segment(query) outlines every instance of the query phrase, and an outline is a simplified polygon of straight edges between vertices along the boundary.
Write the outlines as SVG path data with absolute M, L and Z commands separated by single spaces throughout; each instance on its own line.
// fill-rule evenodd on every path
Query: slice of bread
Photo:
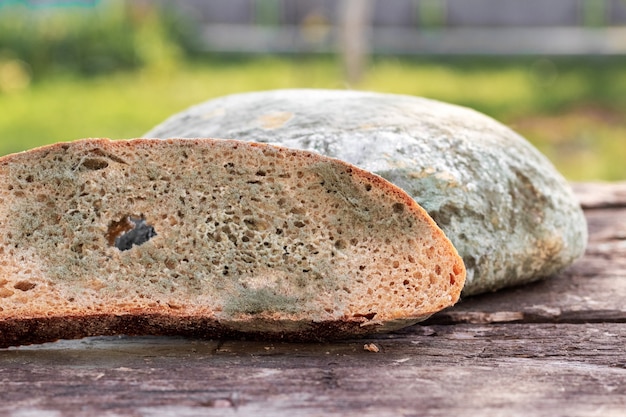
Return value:
M 453 246 L 424 210 L 403 191 L 380 177 L 337 160 L 304 151 L 236 141 L 207 139 L 110 141 L 105 139 L 91 139 L 45 147 L 0 158 L 0 347 L 96 335 L 127 334 L 174 334 L 211 338 L 241 336 L 306 340 L 346 337 L 396 329 L 419 321 L 456 302 L 465 281 L 465 267 Z

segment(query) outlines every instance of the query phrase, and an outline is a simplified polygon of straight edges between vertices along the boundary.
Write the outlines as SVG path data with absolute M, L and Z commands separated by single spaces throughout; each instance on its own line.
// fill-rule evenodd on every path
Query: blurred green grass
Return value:
M 361 83 L 353 86 L 345 85 L 340 67 L 333 57 L 304 57 L 218 58 L 182 62 L 89 78 L 63 75 L 46 78 L 20 90 L 0 94 L 0 154 L 11 153 L 50 143 L 88 137 L 130 138 L 139 136 L 169 116 L 189 106 L 211 98 L 231 93 L 280 88 L 352 88 L 423 96 L 471 107 L 485 113 L 510 126 L 527 138 L 549 157 L 566 177 L 572 180 L 626 180 L 626 67 L 626 61 L 618 58 L 589 60 L 563 59 L 476 59 L 468 58 L 446 59 L 374 59 Z
M 216 62 L 161 69 L 148 68 L 141 71 L 121 73 L 105 77 L 87 78 L 65 77 L 47 79 L 21 91 L 0 95 L 0 154 L 16 152 L 44 144 L 87 137 L 130 138 L 139 136 L 172 114 L 206 99 L 235 92 L 300 86 L 319 87 L 341 87 L 332 81 L 337 79 L 335 68 L 324 61 L 310 62 L 303 74 L 292 62 L 276 59 L 264 59 L 226 63 Z
M 363 78 L 356 86 L 345 83 L 338 57 L 317 55 L 257 56 L 215 55 L 200 51 L 196 27 L 172 10 L 159 10 L 154 3 L 110 0 L 90 9 L 74 8 L 36 10 L 20 7 L 0 7 L 0 156 L 42 145 L 88 137 L 131 138 L 140 136 L 169 116 L 199 102 L 231 93 L 282 88 L 320 88 L 357 89 L 422 96 L 470 107 L 487 114 L 517 130 L 548 156 L 562 173 L 570 180 L 626 180 L 626 67 L 626 57 L 500 57 L 496 58 L 460 57 L 373 57 Z

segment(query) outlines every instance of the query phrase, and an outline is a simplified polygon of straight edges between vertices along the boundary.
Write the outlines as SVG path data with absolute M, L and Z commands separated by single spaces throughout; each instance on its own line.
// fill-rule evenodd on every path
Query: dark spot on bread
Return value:
M 122 251 L 129 250 L 135 245 L 140 245 L 148 241 L 157 234 L 153 226 L 148 224 L 143 216 L 127 216 L 118 221 L 114 221 L 110 223 L 106 237 L 110 245 L 113 245 Z
M 14 286 L 15 289 L 26 292 L 27 291 L 31 290 L 36 287 L 36 284 L 28 281 L 18 281 Z
M 262 231 L 267 230 L 270 226 L 269 222 L 266 221 L 262 219 L 254 218 L 245 218 L 243 221 L 247 228 L 254 231 Z
M 403 212 L 405 207 L 404 204 L 400 203 L 394 203 L 392 207 L 394 213 L 398 214 Z
M 82 161 L 82 162 L 81 166 L 88 170 L 100 170 L 108 167 L 109 163 L 105 160 L 97 158 L 87 158 Z

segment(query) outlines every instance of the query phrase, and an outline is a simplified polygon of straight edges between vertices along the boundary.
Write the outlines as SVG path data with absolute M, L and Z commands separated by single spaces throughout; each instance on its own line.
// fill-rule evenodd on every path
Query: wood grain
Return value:
M 589 224 L 589 248 L 584 258 L 558 276 L 534 284 L 466 299 L 423 324 L 380 337 L 323 344 L 292 344 L 233 341 L 224 342 L 151 337 L 102 337 L 0 350 L 0 415 L 45 417 L 94 415 L 103 416 L 337 416 L 341 415 L 384 416 L 626 416 L 626 222 L 626 184 L 603 185 L 597 189 L 608 204 L 593 195 L 593 187 L 578 186 Z M 363 349 L 370 342 L 379 350 Z

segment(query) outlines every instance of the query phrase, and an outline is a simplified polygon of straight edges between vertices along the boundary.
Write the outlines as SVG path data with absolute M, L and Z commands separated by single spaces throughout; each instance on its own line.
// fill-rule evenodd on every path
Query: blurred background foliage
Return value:
M 63 7 L 38 9 L 18 4 L 3 4 L 0 0 L 0 57 L 6 66 L 8 62 L 18 62 L 27 78 L 37 81 L 56 75 L 91 76 L 103 75 L 124 70 L 132 70 L 148 66 L 170 65 L 186 56 L 192 56 L 198 51 L 197 38 L 193 25 L 172 9 L 156 7 L 147 3 L 137 3 L 118 1 L 105 2 L 93 7 Z M 11 81 L 4 78 L 3 89 L 10 88 Z
M 360 81 L 352 86 L 346 82 L 339 59 L 333 54 L 255 55 L 212 53 L 204 51 L 199 42 L 199 27 L 172 8 L 157 7 L 154 2 L 101 1 L 94 7 L 45 8 L 34 9 L 18 2 L 0 2 L 0 156 L 45 144 L 87 137 L 131 138 L 139 136 L 167 117 L 189 106 L 214 97 L 237 92 L 281 88 L 352 88 L 423 96 L 471 107 L 507 124 L 534 143 L 570 180 L 626 180 L 626 58 L 621 56 L 567 57 L 526 56 L 520 57 L 423 56 L 415 57 L 374 56 L 369 62 Z

